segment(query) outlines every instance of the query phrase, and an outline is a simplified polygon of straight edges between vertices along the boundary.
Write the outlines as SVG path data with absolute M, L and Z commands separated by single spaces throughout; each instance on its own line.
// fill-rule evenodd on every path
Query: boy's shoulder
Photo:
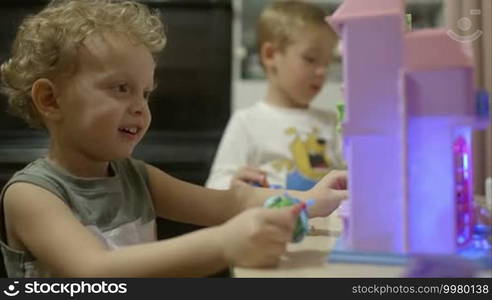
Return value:
M 252 121 L 257 122 L 263 119 L 268 119 L 270 115 L 269 116 L 268 110 L 265 105 L 260 101 L 250 106 L 242 108 L 240 108 L 234 111 L 231 117 L 231 122 L 238 124 L 247 125 Z
M 235 112 L 236 115 L 242 116 L 254 114 L 261 112 L 264 112 L 267 108 L 265 104 L 261 101 L 258 102 L 253 104 L 253 105 L 246 107 L 237 109 Z
M 48 172 L 48 167 L 49 163 L 48 163 L 46 158 L 39 158 L 27 164 L 26 166 L 19 170 L 15 172 L 11 178 L 13 179 L 17 177 L 27 175 L 31 175 L 35 176 L 38 175 L 42 175 Z
M 19 170 L 14 173 L 3 187 L 0 198 L 3 198 L 3 196 L 9 187 L 17 183 L 27 183 L 33 185 L 38 186 L 50 191 L 62 199 L 63 193 L 63 189 L 60 183 L 58 176 L 53 172 L 50 169 L 49 163 L 46 158 L 39 158 L 29 163 L 23 168 Z

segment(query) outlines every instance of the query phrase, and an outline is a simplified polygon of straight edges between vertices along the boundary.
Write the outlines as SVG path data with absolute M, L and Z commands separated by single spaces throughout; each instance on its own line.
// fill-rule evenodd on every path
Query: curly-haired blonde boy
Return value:
M 274 209 L 257 208 L 273 191 L 244 187 L 223 191 L 207 189 L 177 180 L 151 165 L 131 158 L 132 151 L 147 131 L 151 118 L 147 100 L 154 87 L 155 56 L 164 47 L 166 40 L 162 23 L 158 14 L 138 2 L 103 0 L 53 1 L 37 14 L 26 18 L 20 27 L 13 45 L 11 58 L 0 66 L 4 91 L 8 95 L 10 111 L 36 128 L 46 128 L 50 137 L 49 153 L 14 174 L 1 193 L 0 244 L 9 277 L 94 277 L 203 276 L 214 273 L 230 265 L 245 266 L 267 266 L 276 264 L 290 239 L 296 217 L 296 209 Z M 346 195 L 346 191 L 329 188 L 345 178 L 344 173 L 333 173 L 321 184 L 307 192 L 293 194 L 302 199 L 317 198 L 316 204 L 310 208 L 311 216 L 329 215 Z M 171 239 L 156 242 L 155 216 L 211 227 Z

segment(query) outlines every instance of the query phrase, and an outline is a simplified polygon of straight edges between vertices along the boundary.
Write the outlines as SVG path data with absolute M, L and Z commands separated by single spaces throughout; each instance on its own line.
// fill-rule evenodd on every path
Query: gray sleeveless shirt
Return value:
M 31 163 L 21 170 L 15 173 L 4 187 L 0 195 L 0 245 L 8 277 L 49 277 L 50 273 L 31 253 L 17 250 L 9 247 L 6 238 L 3 207 L 3 199 L 5 192 L 10 185 L 17 182 L 24 182 L 36 185 L 49 191 L 61 199 L 72 211 L 75 217 L 110 249 L 152 241 L 156 240 L 155 214 L 152 201 L 148 187 L 148 176 L 145 165 L 142 161 L 127 159 L 116 161 L 109 163 L 115 176 L 100 178 L 82 178 L 73 176 L 51 164 L 45 157 Z

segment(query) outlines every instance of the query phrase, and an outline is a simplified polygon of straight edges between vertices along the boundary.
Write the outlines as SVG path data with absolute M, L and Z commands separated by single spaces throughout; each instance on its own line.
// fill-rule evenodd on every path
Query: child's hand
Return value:
M 266 172 L 258 168 L 250 166 L 244 166 L 237 171 L 231 180 L 231 187 L 242 184 L 255 184 L 261 187 L 268 187 L 269 185 L 266 178 L 267 176 Z
M 221 241 L 224 248 L 224 255 L 229 264 L 237 266 L 248 267 L 268 267 L 277 265 L 281 255 L 285 253 L 287 244 L 291 241 L 293 232 L 297 218 L 301 208 L 297 206 L 277 209 L 255 208 L 247 210 L 225 223 L 220 228 Z
M 322 178 L 311 190 L 307 191 L 308 197 L 316 200 L 312 206 L 308 208 L 310 217 L 321 217 L 330 215 L 339 205 L 342 200 L 348 199 L 347 182 L 347 171 L 333 170 Z

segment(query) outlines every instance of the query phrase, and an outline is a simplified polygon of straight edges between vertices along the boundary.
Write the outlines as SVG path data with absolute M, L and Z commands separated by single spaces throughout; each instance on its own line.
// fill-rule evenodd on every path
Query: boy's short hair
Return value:
M 326 14 L 321 8 L 311 3 L 303 1 L 287 0 L 289 1 L 276 1 L 267 6 L 262 12 L 257 23 L 257 47 L 259 54 L 262 46 L 265 42 L 271 42 L 281 50 L 283 51 L 288 45 L 294 41 L 295 36 L 299 35 L 301 31 L 307 28 L 312 27 L 326 26 L 329 30 L 330 37 L 333 41 L 334 47 L 338 38 L 336 34 L 325 20 Z
M 151 53 L 155 55 L 164 48 L 166 41 L 163 24 L 157 11 L 151 12 L 145 5 L 131 1 L 109 0 L 54 0 L 37 14 L 25 18 L 19 28 L 12 47 L 11 58 L 0 66 L 2 81 L 2 92 L 8 96 L 10 113 L 23 119 L 33 128 L 41 128 L 45 127 L 42 120 L 32 102 L 31 91 L 33 83 L 40 78 L 52 79 L 57 75 L 73 71 L 77 60 L 77 51 L 87 37 L 95 33 L 114 32 L 125 34 L 132 42 L 141 43 L 147 47 Z

